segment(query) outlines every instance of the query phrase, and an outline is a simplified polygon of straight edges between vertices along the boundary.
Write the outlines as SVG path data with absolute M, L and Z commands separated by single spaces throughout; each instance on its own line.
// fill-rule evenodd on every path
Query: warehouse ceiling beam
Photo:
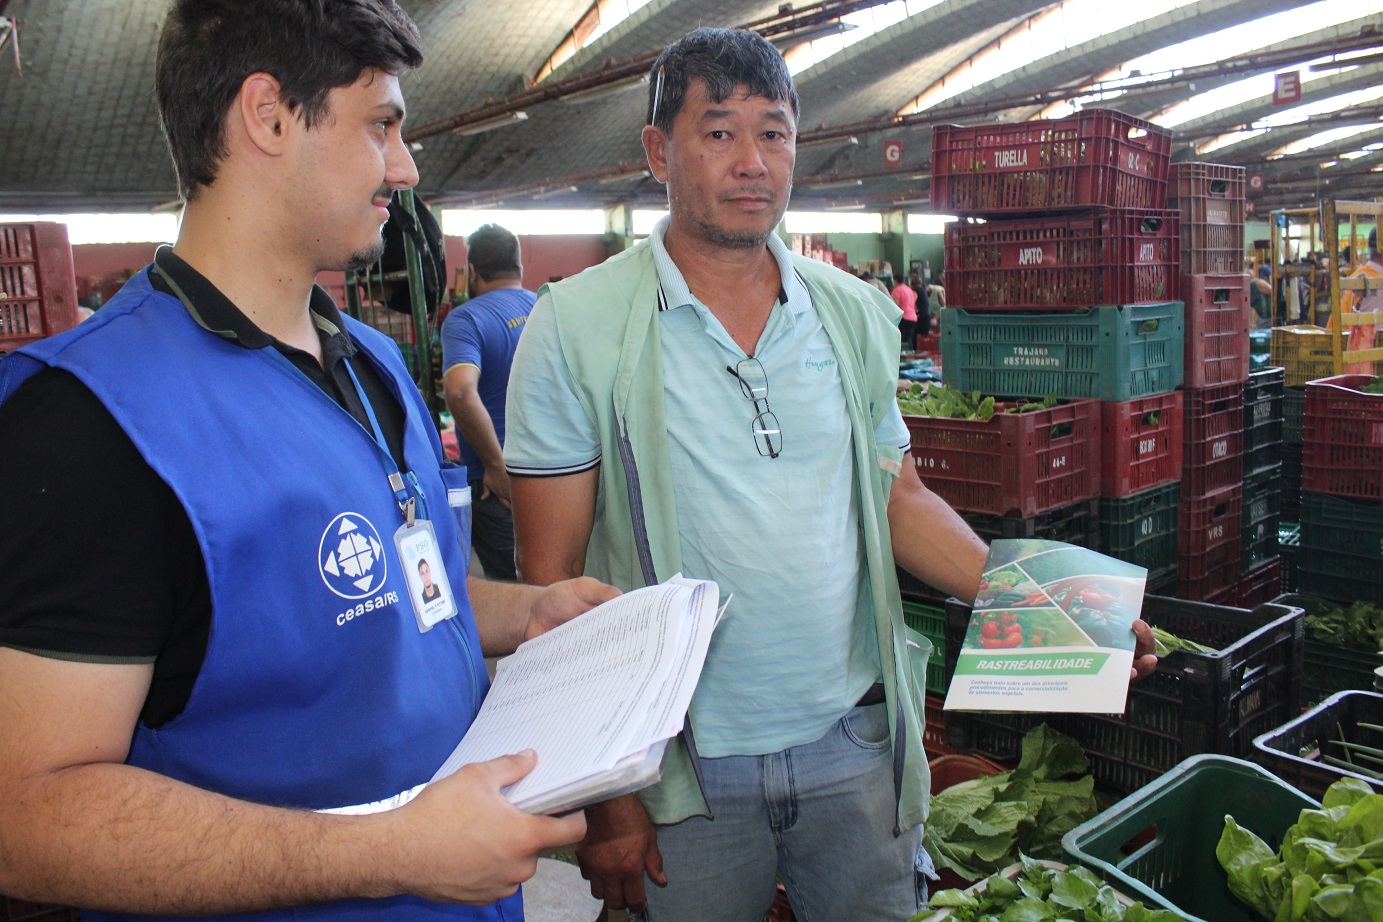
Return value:
M 445 194 L 434 197 L 429 203 L 433 207 L 462 208 L 478 208 L 489 207 L 518 199 L 531 200 L 576 193 L 582 184 L 611 184 L 624 180 L 641 182 L 651 176 L 644 164 L 623 161 L 613 167 L 520 185 L 476 192 Z
M 540 83 L 517 93 L 498 99 L 489 96 L 480 105 L 410 127 L 404 132 L 404 140 L 411 143 L 450 132 L 472 133 L 480 125 L 507 124 L 504 120 L 529 107 L 555 100 L 580 100 L 625 88 L 645 77 L 661 52 L 661 48 L 621 61 L 609 60 L 600 68 L 550 83 Z M 784 41 L 813 30 L 817 30 L 844 15 L 884 4 L 885 0 L 825 0 L 796 12 L 787 6 L 779 14 L 758 20 L 740 27 L 760 34 L 772 41 Z
M 1383 103 L 1309 116 L 1293 122 L 1275 125 L 1262 125 L 1263 118 L 1247 121 L 1241 119 L 1203 126 L 1184 132 L 1174 132 L 1174 137 L 1180 141 L 1191 141 L 1231 134 L 1242 131 L 1262 130 L 1266 133 L 1277 132 L 1309 133 L 1327 128 L 1349 125 L 1362 125 L 1383 121 Z M 1227 146 L 1221 155 L 1218 150 L 1209 152 L 1232 161 L 1237 155 Z M 1261 159 L 1261 152 L 1246 152 L 1242 154 L 1256 161 Z
M 1383 40 L 1378 34 L 1363 32 L 1343 39 L 1305 44 L 1247 55 L 1158 75 L 1133 77 L 1117 80 L 1066 86 L 1035 93 L 996 97 L 972 102 L 940 106 L 916 114 L 888 116 L 803 132 L 799 135 L 799 144 L 812 143 L 840 137 L 859 136 L 882 131 L 927 127 L 935 124 L 995 115 L 1008 110 L 1026 107 L 1044 107 L 1053 103 L 1092 93 L 1129 89 L 1148 90 L 1182 85 L 1218 76 L 1231 75 L 1252 75 L 1346 51 L 1380 46 Z

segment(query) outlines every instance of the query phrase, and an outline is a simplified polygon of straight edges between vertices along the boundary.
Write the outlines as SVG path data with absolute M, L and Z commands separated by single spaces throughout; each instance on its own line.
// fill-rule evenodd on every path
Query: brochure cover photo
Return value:
M 1140 615 L 1147 570 L 1073 545 L 1037 539 L 994 540 L 944 707 L 949 710 L 1028 711 L 1122 714 L 1125 707 L 1135 640 L 1131 625 Z

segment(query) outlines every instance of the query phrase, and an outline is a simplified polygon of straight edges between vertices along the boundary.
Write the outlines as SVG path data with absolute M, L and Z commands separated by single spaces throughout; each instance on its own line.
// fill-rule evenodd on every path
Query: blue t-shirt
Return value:
M 712 757 L 770 753 L 818 739 L 880 677 L 879 654 L 872 621 L 860 599 L 863 562 L 848 415 L 833 347 L 781 240 L 771 235 L 767 244 L 779 267 L 783 296 L 773 309 L 755 352 L 769 381 L 767 400 L 782 427 L 782 453 L 776 460 L 760 455 L 750 426 L 756 409 L 727 370 L 746 357 L 719 321 L 694 295 L 662 246 L 666 218 L 651 235 L 661 292 L 660 326 L 669 450 L 684 576 L 717 580 L 723 596 L 734 595 L 716 632 L 694 698 L 693 726 L 700 754 Z M 551 475 L 590 468 L 602 456 L 599 435 L 572 389 L 549 304 L 543 298 L 515 363 L 512 435 L 505 462 L 513 472 Z M 907 446 L 909 434 L 896 405 L 874 435 L 880 444 Z
M 507 288 L 487 292 L 460 305 L 448 315 L 441 328 L 444 373 L 459 365 L 472 365 L 480 370 L 479 395 L 493 423 L 497 438 L 502 448 L 505 440 L 506 395 L 513 356 L 520 336 L 536 299 L 536 293 L 519 288 Z M 468 480 L 479 480 L 483 475 L 483 467 L 477 454 L 458 433 L 459 462 L 466 466 Z

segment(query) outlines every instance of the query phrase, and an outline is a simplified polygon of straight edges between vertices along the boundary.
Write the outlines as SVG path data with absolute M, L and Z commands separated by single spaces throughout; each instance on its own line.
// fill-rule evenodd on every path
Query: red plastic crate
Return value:
M 1171 133 L 1151 123 L 1113 110 L 1091 108 L 1061 119 L 978 126 L 937 125 L 933 130 L 931 203 L 934 210 L 970 214 L 995 214 L 1097 206 L 1125 208 L 1162 208 L 1165 204 Z
M 926 694 L 924 711 L 925 723 L 923 738 L 924 751 L 931 757 L 954 754 L 955 750 L 950 745 L 947 739 L 944 700 L 941 696 Z
M 1237 587 L 1238 607 L 1251 608 L 1276 598 L 1281 592 L 1281 558 L 1274 558 L 1245 574 L 1240 580 Z
M 1082 213 L 1042 218 L 995 219 L 984 223 L 951 223 L 946 230 L 946 271 L 948 304 L 973 310 L 1058 309 L 1178 301 L 1180 280 L 1177 213 L 1169 210 L 1143 209 L 1097 209 Z
M 1383 394 L 1364 393 L 1356 388 L 1371 381 L 1372 375 L 1340 375 L 1309 382 L 1306 387 L 1301 490 L 1364 499 L 1383 499 Z
M 1178 208 L 1181 218 L 1181 261 L 1184 273 L 1237 274 L 1243 271 L 1245 208 L 1245 171 L 1244 167 L 1205 163 L 1186 162 L 1171 165 L 1169 170 L 1168 207 Z
M 1183 420 L 1184 443 L 1183 460 L 1183 497 L 1198 496 L 1243 483 L 1243 392 L 1241 383 L 1233 382 L 1184 391 Z
M 0 354 L 18 349 L 30 343 L 74 327 L 77 323 L 75 274 L 66 226 L 59 223 L 42 222 L 23 224 L 0 224 Z
M 1106 497 L 1123 497 L 1180 479 L 1182 471 L 1183 443 L 1182 392 L 1175 392 L 1118 403 L 1101 403 L 1101 496 Z
M 1186 275 L 1181 283 L 1185 306 L 1185 340 L 1184 383 L 1187 388 L 1201 388 L 1229 382 L 1243 383 L 1248 380 L 1250 367 L 1248 276 L 1236 274 L 1220 275 Z
M 1004 413 L 1005 408 L 1019 404 L 1000 402 L 990 421 L 904 416 L 911 435 L 911 453 L 922 481 L 957 511 L 1028 517 L 1098 496 L 1100 470 L 1099 443 L 1100 403 L 1093 400 L 1073 400 L 1045 410 L 1016 414 Z
M 1242 485 L 1237 485 L 1207 495 L 1182 497 L 1179 512 L 1181 540 L 1178 563 L 1179 593 L 1183 598 L 1206 600 L 1224 587 L 1237 587 L 1241 573 L 1242 519 Z

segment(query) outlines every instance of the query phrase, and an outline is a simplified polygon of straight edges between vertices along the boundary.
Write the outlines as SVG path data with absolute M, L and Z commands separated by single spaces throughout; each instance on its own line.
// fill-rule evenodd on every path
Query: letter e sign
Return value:
M 1274 105 L 1287 105 L 1299 102 L 1302 96 L 1300 75 L 1299 71 L 1276 73 L 1273 100 Z
M 883 157 L 885 165 L 892 166 L 902 163 L 902 142 L 899 140 L 889 140 L 884 143 L 883 148 Z

